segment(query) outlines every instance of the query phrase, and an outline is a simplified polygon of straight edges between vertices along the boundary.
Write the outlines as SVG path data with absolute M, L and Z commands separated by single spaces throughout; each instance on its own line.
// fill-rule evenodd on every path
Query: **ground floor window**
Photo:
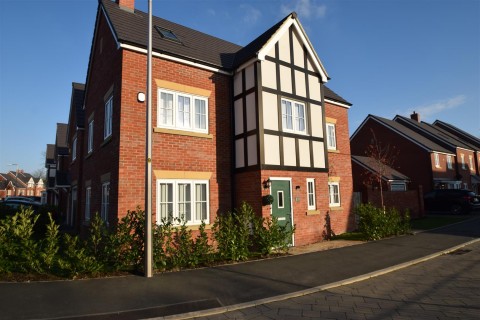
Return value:
M 405 183 L 397 182 L 395 183 L 391 183 L 390 188 L 391 191 L 406 191 L 406 185 Z
M 209 185 L 207 180 L 169 180 L 157 180 L 157 220 L 159 224 L 167 220 L 177 222 L 179 220 L 184 221 L 189 225 L 199 225 L 203 221 L 209 224 Z
M 340 194 L 339 183 L 337 182 L 329 182 L 328 187 L 329 185 L 329 206 L 332 207 L 340 206 Z
M 308 206 L 308 210 L 314 210 L 316 209 L 315 198 L 315 180 L 310 178 L 308 179 L 307 180 L 307 194 Z
M 90 219 L 90 212 L 91 194 L 91 187 L 87 187 L 86 189 L 85 198 L 85 221 L 89 221 Z

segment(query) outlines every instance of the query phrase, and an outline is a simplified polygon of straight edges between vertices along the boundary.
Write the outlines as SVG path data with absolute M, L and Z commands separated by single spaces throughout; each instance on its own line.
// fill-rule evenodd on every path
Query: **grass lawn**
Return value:
M 444 215 L 446 216 L 435 215 L 433 216 L 428 216 L 418 219 L 412 220 L 411 222 L 412 230 L 428 230 L 444 226 L 462 221 L 472 217 L 467 215 L 458 216 Z

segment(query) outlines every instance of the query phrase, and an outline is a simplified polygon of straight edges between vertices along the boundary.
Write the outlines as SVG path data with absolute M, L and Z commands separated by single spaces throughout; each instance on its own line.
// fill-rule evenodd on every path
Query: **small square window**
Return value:
M 159 33 L 162 37 L 162 38 L 181 43 L 181 42 L 171 29 L 170 30 L 157 26 L 155 26 L 155 28 Z

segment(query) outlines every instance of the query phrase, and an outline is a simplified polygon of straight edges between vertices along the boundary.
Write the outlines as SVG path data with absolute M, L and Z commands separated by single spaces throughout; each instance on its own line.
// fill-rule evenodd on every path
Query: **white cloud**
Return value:
M 239 7 L 246 12 L 245 13 L 243 20 L 244 22 L 250 24 L 254 24 L 261 18 L 261 14 L 260 10 L 257 9 L 252 6 L 243 4 Z
M 464 104 L 466 100 L 466 95 L 459 95 L 452 98 L 427 105 L 421 105 L 417 107 L 411 108 L 407 111 L 408 116 L 414 111 L 419 114 L 423 118 L 427 118 L 436 114 L 443 112 L 443 111 L 456 108 Z
M 310 19 L 311 18 L 321 18 L 325 17 L 327 8 L 325 4 L 320 4 L 314 0 L 295 0 L 289 5 L 282 5 L 281 8 L 282 15 L 286 15 L 294 11 L 298 14 L 300 18 Z

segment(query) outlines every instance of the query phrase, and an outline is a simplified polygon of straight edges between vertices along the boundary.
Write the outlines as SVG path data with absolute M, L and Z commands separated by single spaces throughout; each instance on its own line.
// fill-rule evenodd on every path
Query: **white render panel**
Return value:
M 255 135 L 251 135 L 253 136 L 248 136 L 247 141 L 247 145 L 248 153 L 247 157 L 248 162 L 248 166 L 256 165 L 257 163 L 257 136 Z
M 304 53 L 302 44 L 298 39 L 297 34 L 295 31 L 293 34 L 293 43 L 294 63 L 295 65 L 300 67 L 304 67 Z
M 295 140 L 294 138 L 290 138 L 284 137 L 283 140 L 283 147 L 284 165 L 289 166 L 296 166 L 296 155 Z
M 234 95 L 238 95 L 238 94 L 242 93 L 242 70 L 239 70 L 234 76 Z
M 310 59 L 308 57 L 307 62 L 307 67 L 309 71 L 315 71 L 315 70 L 312 64 L 311 63 Z
M 272 46 L 270 50 L 266 55 L 267 56 L 274 58 L 276 58 L 275 47 L 276 46 Z
M 239 99 L 234 102 L 235 122 L 235 135 L 237 135 L 243 133 L 243 126 L 244 122 L 243 117 L 243 105 L 242 100 L 244 99 Z
M 277 89 L 276 82 L 276 66 L 274 62 L 269 61 L 265 60 L 266 61 L 262 61 L 261 67 L 262 71 L 262 86 L 268 87 L 273 89 Z
M 322 109 L 320 105 L 312 104 L 310 106 L 311 110 L 312 136 L 322 138 L 323 136 L 323 120 Z
M 300 164 L 298 164 L 302 167 L 310 167 L 310 152 L 309 141 L 300 139 L 298 140 L 299 148 L 299 160 Z
M 279 131 L 278 124 L 278 118 L 277 95 L 266 92 L 262 92 L 263 102 L 263 123 L 264 129 Z
M 324 143 L 322 142 L 313 141 L 312 143 L 313 151 L 313 156 L 314 162 L 313 166 L 316 168 L 325 168 L 325 158 L 324 147 Z
M 280 39 L 278 43 L 279 45 L 279 59 L 286 62 L 290 62 L 291 60 L 290 53 L 289 36 L 289 32 L 285 32 L 285 33 Z
M 245 70 L 245 73 L 246 89 L 247 90 L 255 86 L 254 78 L 254 64 L 250 64 Z
M 295 71 L 295 79 L 296 95 L 304 97 L 306 97 L 306 90 L 305 73 L 299 71 Z
M 265 164 L 270 165 L 280 165 L 279 139 L 279 137 L 278 136 L 268 135 L 264 135 L 264 148 L 265 160 Z
M 244 155 L 245 150 L 244 149 L 244 139 L 239 139 L 235 141 L 235 150 L 236 156 L 235 154 L 236 162 L 236 168 L 240 168 L 245 166 Z
M 283 92 L 292 93 L 292 86 L 291 73 L 291 69 L 288 67 L 284 66 L 280 66 L 280 81 L 281 89 Z
M 309 75 L 308 77 L 309 85 L 309 89 L 310 99 L 312 99 L 320 101 L 321 99 L 320 88 L 320 84 L 319 79 L 315 76 Z
M 255 93 L 252 93 L 246 96 L 246 107 L 247 127 L 247 131 L 253 130 L 256 129 L 256 114 L 255 97 Z

